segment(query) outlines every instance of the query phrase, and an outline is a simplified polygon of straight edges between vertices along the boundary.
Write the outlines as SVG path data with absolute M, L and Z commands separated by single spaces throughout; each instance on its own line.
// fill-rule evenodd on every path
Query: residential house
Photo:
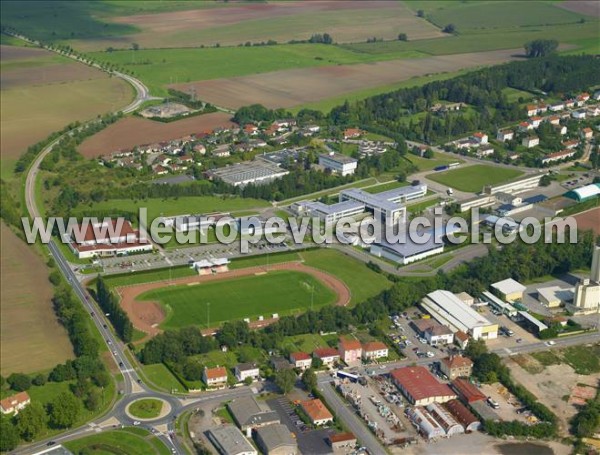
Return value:
M 598 101 L 599 99 L 600 101 L 600 90 L 596 91 L 595 91 L 593 95 L 593 99 Z
M 359 363 L 361 359 L 362 353 L 362 347 L 361 343 L 357 340 L 353 339 L 340 339 L 339 346 L 339 351 L 341 360 L 348 365 L 353 365 Z
M 348 139 L 357 138 L 361 136 L 363 132 L 359 129 L 355 128 L 346 128 L 343 133 L 344 139 Z
M 579 95 L 578 95 L 576 99 L 580 104 L 578 105 L 580 105 L 586 102 L 590 99 L 590 97 L 589 93 L 585 92 L 584 92 Z
M 571 114 L 572 118 L 576 119 L 581 120 L 586 118 L 586 111 L 584 110 L 580 110 L 578 111 L 573 111 Z
M 318 348 L 313 351 L 313 357 L 321 360 L 324 365 L 328 366 L 332 365 L 340 360 L 340 355 L 337 349 L 331 348 Z
M 538 128 L 540 125 L 543 119 L 542 117 L 538 116 L 533 116 L 535 117 L 531 117 L 528 121 L 533 127 L 534 128 Z
M 445 374 L 451 381 L 459 377 L 468 377 L 472 375 L 473 362 L 469 358 L 458 355 L 454 356 L 451 356 L 441 359 L 439 366 L 441 372 Z
M 253 381 L 258 379 L 260 377 L 260 373 L 258 365 L 254 363 L 240 363 L 234 368 L 234 372 L 236 379 L 240 382 L 244 382 L 247 378 L 251 378 Z
M 514 131 L 513 131 L 509 129 L 506 129 L 502 130 L 498 130 L 496 139 L 499 141 L 504 142 L 512 140 L 514 137 Z
M 566 100 L 564 104 L 567 109 L 569 109 L 575 107 L 575 99 L 568 99 L 570 100 Z
M 272 357 L 270 362 L 272 366 L 275 371 L 279 371 L 287 369 L 291 369 L 293 368 L 291 364 L 284 358 L 283 357 L 275 356 L 276 357 Z
M 538 113 L 538 109 L 537 105 L 527 105 L 526 108 L 527 116 L 530 117 L 535 115 Z
M 193 148 L 194 151 L 202 155 L 204 155 L 206 152 L 206 148 L 204 144 L 198 143 L 200 144 L 195 144 Z
M 587 140 L 592 139 L 593 135 L 593 131 L 591 128 L 587 127 L 583 129 L 582 129 L 580 133 L 581 138 L 585 140 Z
M 600 115 L 600 107 L 599 105 L 595 105 L 588 108 L 586 112 L 589 117 L 596 117 Z
M 290 354 L 289 358 L 292 365 L 296 368 L 303 370 L 310 368 L 312 364 L 312 360 L 310 356 L 306 353 L 302 352 L 295 352 Z
M 258 133 L 258 128 L 256 125 L 250 124 L 246 124 L 243 129 L 245 134 L 252 136 L 257 135 Z
M 379 341 L 366 342 L 362 347 L 362 355 L 363 359 L 368 360 L 373 360 L 388 357 L 389 351 L 388 347 L 383 343 Z
M 203 374 L 203 380 L 205 384 L 209 387 L 224 387 L 227 383 L 227 369 L 224 367 L 219 367 L 209 368 L 205 367 Z
M 454 341 L 457 346 L 462 350 L 466 349 L 470 339 L 470 336 L 466 333 L 460 330 L 454 333 Z
M 562 144 L 566 149 L 573 149 L 579 146 L 580 142 L 576 139 L 570 139 L 572 140 L 563 141 Z
M 477 150 L 476 155 L 477 158 L 481 158 L 493 155 L 494 153 L 494 148 L 490 145 L 485 145 L 483 146 Z
M 559 103 L 553 104 L 549 106 L 549 110 L 554 112 L 558 112 L 564 110 L 565 106 L 564 103 Z
M 522 140 L 522 145 L 528 148 L 532 148 L 539 145 L 539 138 L 536 136 L 527 136 L 529 137 L 524 137 Z
M 488 135 L 482 132 L 477 132 L 472 135 L 472 139 L 477 143 L 482 145 L 488 143 Z
M 559 152 L 552 153 L 547 155 L 541 160 L 542 164 L 547 164 L 552 162 L 559 161 L 564 159 L 568 159 L 574 156 L 577 152 L 576 150 L 572 149 L 568 150 L 564 150 Z
M 545 121 L 546 121 L 553 125 L 559 125 L 560 123 L 560 116 L 556 115 L 552 115 L 547 117 L 546 116 Z
M 554 125 L 554 126 L 561 136 L 562 135 L 566 135 L 567 133 L 567 126 L 563 125 Z
M 2 414 L 16 414 L 32 402 L 27 392 L 23 391 L 8 397 L 0 401 L 0 410 Z
M 301 408 L 308 417 L 313 425 L 318 426 L 326 424 L 333 421 L 333 416 L 327 408 L 320 399 L 314 399 L 310 400 L 307 400 L 300 403 Z
M 521 132 L 526 132 L 533 129 L 533 125 L 531 123 L 527 122 L 520 122 L 518 126 L 518 131 Z

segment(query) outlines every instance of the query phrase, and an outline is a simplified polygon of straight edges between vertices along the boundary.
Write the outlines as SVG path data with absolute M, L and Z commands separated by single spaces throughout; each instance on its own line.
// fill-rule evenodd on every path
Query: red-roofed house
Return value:
M 530 116 L 536 115 L 538 113 L 538 109 L 537 105 L 527 105 L 526 107 L 527 115 Z
M 391 372 L 392 382 L 401 390 L 411 404 L 418 406 L 423 406 L 434 402 L 443 403 L 452 399 L 456 398 L 456 394 L 446 385 L 441 383 L 425 368 L 421 366 L 409 366 L 396 369 Z
M 222 387 L 226 385 L 227 381 L 227 371 L 225 367 L 216 367 L 214 368 L 205 368 L 203 375 L 203 380 L 207 386 L 212 387 Z
M 583 129 L 582 128 L 581 135 L 582 139 L 591 139 L 593 136 L 593 131 L 591 128 L 587 127 Z
M 388 347 L 383 343 L 379 341 L 366 342 L 362 347 L 362 355 L 365 360 L 371 360 L 388 357 L 389 351 Z
M 573 139 L 571 140 L 563 141 L 562 144 L 566 149 L 572 149 L 577 147 L 580 143 L 577 139 Z
M 469 341 L 469 335 L 462 331 L 458 331 L 454 333 L 454 340 L 457 345 L 462 349 L 466 349 L 467 346 Z
M 355 128 L 348 128 L 344 130 L 344 139 L 348 139 L 360 137 L 362 133 L 363 132 L 359 129 Z
M 340 356 L 339 352 L 335 348 L 331 348 L 327 347 L 328 348 L 318 348 L 313 351 L 313 357 L 317 358 L 321 360 L 323 364 L 329 366 L 340 360 Z
M 473 140 L 480 144 L 484 144 L 488 143 L 488 135 L 482 132 L 477 132 L 472 135 Z
M 466 379 L 458 378 L 451 382 L 452 387 L 460 396 L 467 404 L 469 404 L 487 399 L 486 395 L 479 389 L 474 385 Z
M 570 158 L 576 155 L 577 151 L 572 149 L 570 150 L 565 150 L 558 152 L 552 153 L 545 156 L 541 161 L 544 165 L 545 164 L 552 162 Z
M 300 369 L 305 370 L 311 367 L 312 361 L 311 357 L 307 353 L 301 352 L 295 352 L 290 354 L 289 358 L 291 363 L 293 364 L 295 368 L 299 368 Z
M 313 400 L 302 401 L 300 405 L 302 409 L 310 419 L 312 424 L 317 426 L 326 424 L 327 423 L 333 421 L 333 416 L 326 406 L 322 403 L 320 399 L 311 399 Z
M 534 128 L 538 128 L 543 120 L 542 117 L 538 116 L 534 116 L 530 118 L 529 121 Z
M 339 349 L 340 357 L 347 365 L 351 365 L 360 362 L 362 355 L 362 347 L 361 343 L 357 340 L 340 339 L 339 345 Z
M 255 125 L 251 124 L 248 124 L 244 125 L 244 133 L 248 134 L 249 135 L 256 135 L 258 132 L 258 127 Z
M 584 92 L 577 96 L 577 101 L 581 103 L 588 101 L 590 98 L 590 97 L 589 93 L 585 92 Z
M 440 364 L 440 370 L 451 380 L 452 380 L 458 377 L 469 377 L 472 372 L 473 362 L 469 358 L 461 356 L 452 356 L 441 359 Z
M 4 414 L 8 414 L 17 413 L 31 403 L 28 393 L 23 391 L 16 394 L 8 397 L 0 401 L 0 411 Z

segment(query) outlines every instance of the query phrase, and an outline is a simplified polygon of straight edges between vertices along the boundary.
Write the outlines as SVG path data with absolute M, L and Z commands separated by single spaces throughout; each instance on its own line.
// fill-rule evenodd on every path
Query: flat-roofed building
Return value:
M 456 394 L 445 384 L 440 383 L 427 369 L 421 366 L 409 366 L 400 368 L 391 371 L 392 382 L 401 390 L 411 404 L 418 406 L 423 406 L 435 402 L 442 403 L 451 399 L 456 398 Z
M 562 288 L 558 286 L 550 286 L 550 287 L 537 288 L 538 295 L 538 299 L 541 303 L 549 308 L 556 308 L 561 306 L 568 302 L 572 302 L 574 297 L 574 288 Z
M 280 419 L 278 413 L 268 408 L 262 408 L 253 396 L 238 397 L 226 404 L 235 422 L 242 431 L 246 431 L 277 423 L 279 423 Z
M 295 455 L 299 453 L 297 444 L 288 427 L 282 424 L 274 424 L 259 428 L 256 431 L 256 442 L 262 452 L 266 455 Z
M 208 438 L 215 447 L 219 454 L 224 455 L 258 455 L 257 451 L 241 432 L 239 429 L 231 425 L 228 425 L 211 429 L 207 434 Z
M 331 152 L 328 154 L 323 154 L 319 155 L 319 165 L 329 170 L 333 173 L 339 174 L 343 176 L 354 174 L 357 167 L 358 161 L 357 159 L 341 154 L 335 152 Z
M 333 223 L 343 218 L 352 217 L 364 213 L 365 209 L 365 205 L 359 202 L 347 200 L 334 204 L 328 205 L 318 201 L 303 201 L 293 204 L 293 210 L 299 215 L 304 215 L 318 218 L 326 223 Z
M 251 183 L 256 184 L 267 183 L 289 174 L 288 170 L 279 167 L 264 160 L 256 160 L 256 161 L 236 163 L 225 167 L 207 171 L 208 178 L 217 178 L 233 186 L 244 186 Z
M 406 210 L 404 205 L 411 201 L 423 198 L 427 193 L 427 185 L 414 185 L 401 187 L 379 193 L 372 194 L 361 189 L 353 188 L 342 190 L 340 193 L 340 202 L 352 200 L 364 204 L 365 209 L 373 213 L 375 217 L 381 221 L 389 224 L 393 224 L 399 221 L 406 221 Z
M 443 290 L 438 290 L 428 294 L 421 302 L 421 307 L 433 317 L 438 322 L 450 328 L 453 332 L 460 331 L 465 332 L 475 339 L 493 339 L 497 338 L 498 324 L 492 323 L 449 291 Z
M 512 278 L 509 278 L 495 283 L 491 285 L 492 290 L 500 297 L 509 302 L 513 302 L 517 300 L 522 300 L 523 294 L 527 288 Z
M 401 243 L 390 243 L 383 239 L 379 242 L 372 244 L 370 249 L 370 253 L 378 257 L 382 257 L 403 265 L 409 264 L 433 255 L 443 253 L 445 245 L 443 240 L 432 235 L 425 243 L 418 243 L 412 240 L 408 235 L 405 242 Z

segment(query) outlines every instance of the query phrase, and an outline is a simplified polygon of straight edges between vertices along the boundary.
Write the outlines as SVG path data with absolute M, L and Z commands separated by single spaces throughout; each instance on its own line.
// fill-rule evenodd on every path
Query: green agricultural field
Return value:
M 160 216 L 169 216 L 196 213 L 203 213 L 224 212 L 269 206 L 268 201 L 248 198 L 207 196 L 187 196 L 174 199 L 149 199 L 142 201 L 135 201 L 127 199 L 118 199 L 105 201 L 87 206 L 84 208 L 78 208 L 76 212 L 78 216 L 84 215 L 90 213 L 128 212 L 137 214 L 140 208 L 146 208 L 148 212 L 148 218 L 149 222 Z
M 294 45 L 264 46 L 260 47 L 184 48 L 172 49 L 148 49 L 133 51 L 96 52 L 89 54 L 98 60 L 114 64 L 133 72 L 147 84 L 154 95 L 166 95 L 165 85 L 202 80 L 233 77 L 287 69 L 348 64 L 381 60 L 380 56 L 359 53 L 336 46 L 316 44 L 298 44 Z M 388 58 L 396 58 L 393 54 Z
M 412 2 L 408 0 L 408 6 L 414 9 L 416 5 L 421 4 L 417 9 L 425 10 L 427 19 L 437 26 L 441 28 L 448 24 L 454 24 L 459 31 L 474 29 L 488 29 L 516 27 L 547 26 L 561 24 L 576 23 L 585 16 L 558 7 L 554 1 L 485 1 L 469 2 L 457 1 L 429 2 Z
M 167 311 L 167 317 L 161 325 L 165 330 L 193 325 L 206 326 L 208 321 L 208 311 L 210 302 L 210 324 L 218 324 L 232 319 L 255 318 L 261 315 L 269 318 L 272 313 L 287 314 L 301 313 L 311 308 L 317 308 L 334 302 L 336 298 L 335 293 L 310 275 L 292 271 L 274 271 L 267 274 L 236 278 L 227 281 L 202 283 L 194 286 L 181 286 L 165 288 L 147 292 L 137 298 L 143 301 L 159 301 Z
M 363 263 L 336 250 L 328 249 L 317 249 L 300 253 L 305 262 L 305 264 L 325 271 L 339 278 L 347 285 L 351 292 L 351 304 L 362 302 L 370 298 L 391 287 L 392 283 L 382 275 L 377 273 L 370 269 Z
M 163 402 L 161 400 L 153 399 L 141 399 L 133 402 L 128 408 L 128 412 L 133 416 L 142 419 L 150 419 L 157 418 L 160 414 L 162 410 L 163 406 Z
M 521 171 L 501 167 L 480 164 L 427 175 L 427 178 L 455 189 L 462 191 L 475 193 L 481 191 L 484 186 L 501 183 L 515 179 L 523 174 Z
M 135 429 L 135 433 L 128 429 L 108 431 L 88 436 L 64 443 L 65 447 L 75 454 L 83 453 L 87 454 L 100 455 L 166 455 L 170 454 L 170 450 L 157 438 L 151 435 L 148 431 L 141 429 Z

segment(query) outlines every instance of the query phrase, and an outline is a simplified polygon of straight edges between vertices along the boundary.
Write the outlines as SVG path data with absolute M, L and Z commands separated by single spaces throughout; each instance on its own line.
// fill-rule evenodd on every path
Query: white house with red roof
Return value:
M 332 365 L 340 360 L 340 355 L 338 351 L 334 348 L 325 347 L 327 348 L 318 348 L 313 351 L 313 357 L 321 360 L 324 365 L 328 366 Z
M 219 367 L 209 368 L 205 367 L 202 378 L 204 382 L 208 387 L 217 388 L 226 386 L 227 382 L 227 370 L 225 367 L 221 367 L 217 366 Z
M 362 355 L 365 360 L 373 360 L 388 357 L 389 352 L 389 348 L 383 343 L 379 341 L 372 341 L 363 344 L 362 349 Z
M 4 414 L 16 414 L 32 402 L 27 392 L 24 391 L 8 397 L 0 401 L 0 411 Z
M 487 144 L 488 142 L 488 135 L 482 132 L 477 132 L 472 135 L 472 139 L 479 144 Z
M 311 367 L 312 363 L 312 359 L 307 353 L 303 352 L 294 352 L 290 354 L 289 359 L 293 366 L 302 370 L 305 370 Z
M 581 130 L 580 134 L 582 138 L 583 139 L 588 140 L 592 138 L 593 136 L 593 131 L 591 128 L 587 127 Z

